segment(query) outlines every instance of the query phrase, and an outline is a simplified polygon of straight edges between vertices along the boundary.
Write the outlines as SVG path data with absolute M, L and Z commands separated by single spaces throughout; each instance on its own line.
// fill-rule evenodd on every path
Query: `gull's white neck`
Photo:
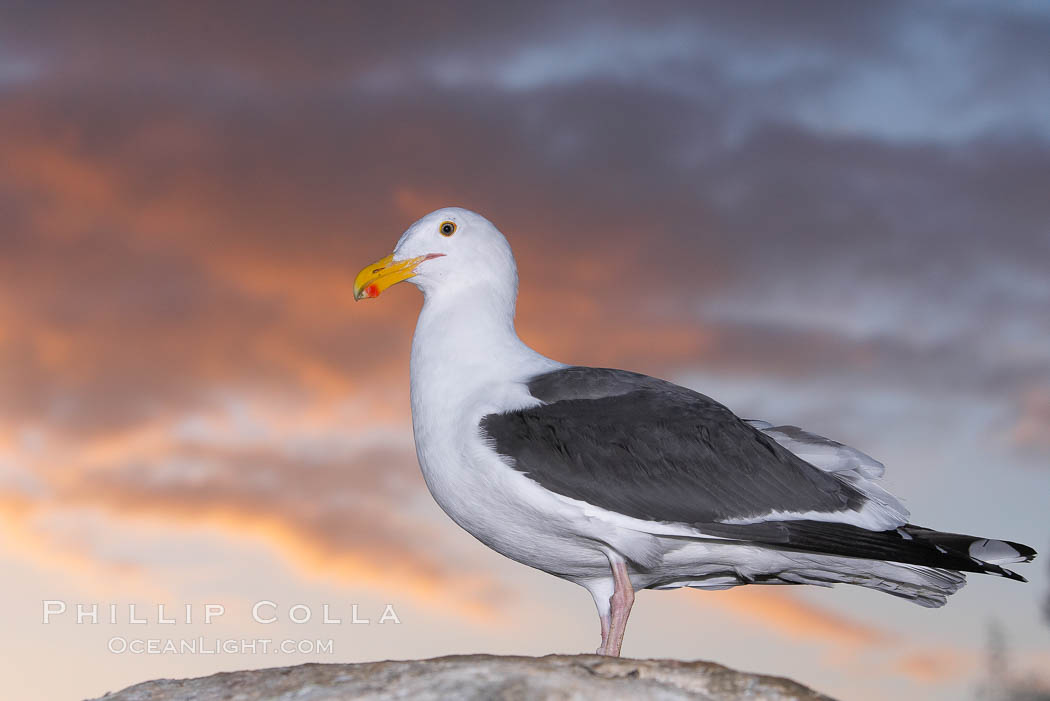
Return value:
M 536 374 L 563 366 L 539 354 L 520 340 L 514 328 L 515 292 L 481 286 L 476 288 L 445 291 L 425 290 L 425 301 L 419 316 L 413 339 L 411 358 L 411 391 L 413 419 L 418 439 L 424 416 L 430 427 L 445 426 L 455 416 L 475 414 L 471 409 L 485 410 L 487 403 L 503 405 L 525 391 L 521 383 Z

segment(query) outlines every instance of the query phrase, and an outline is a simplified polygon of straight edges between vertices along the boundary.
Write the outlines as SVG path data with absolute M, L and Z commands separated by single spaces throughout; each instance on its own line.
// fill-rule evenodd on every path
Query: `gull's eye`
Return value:
M 443 221 L 439 227 L 439 231 L 442 235 L 447 237 L 453 235 L 457 229 L 457 225 L 451 221 Z

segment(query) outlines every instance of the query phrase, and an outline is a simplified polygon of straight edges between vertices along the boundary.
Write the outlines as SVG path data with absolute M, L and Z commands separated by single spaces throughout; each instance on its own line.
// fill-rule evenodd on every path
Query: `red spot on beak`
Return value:
M 372 284 L 365 288 L 365 293 L 368 298 L 373 298 L 378 297 L 380 292 L 376 285 Z

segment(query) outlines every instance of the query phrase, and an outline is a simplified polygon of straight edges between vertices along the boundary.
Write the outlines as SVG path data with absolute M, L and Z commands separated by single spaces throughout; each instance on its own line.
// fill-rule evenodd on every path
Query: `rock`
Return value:
M 332 701 L 339 699 L 436 701 L 445 699 L 522 701 L 540 699 L 563 701 L 590 699 L 729 701 L 749 699 L 777 701 L 832 701 L 831 699 L 789 679 L 741 672 L 708 662 L 694 661 L 616 659 L 594 655 L 530 657 L 467 655 L 431 659 L 350 664 L 305 664 L 301 666 L 222 673 L 196 679 L 148 681 L 100 698 L 108 701 Z

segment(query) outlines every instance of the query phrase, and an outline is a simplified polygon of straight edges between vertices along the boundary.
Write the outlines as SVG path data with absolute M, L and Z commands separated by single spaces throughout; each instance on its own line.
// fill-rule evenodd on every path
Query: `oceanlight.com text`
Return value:
M 229 639 L 198 637 L 181 639 L 169 638 L 128 638 L 121 636 L 113 636 L 107 643 L 107 650 L 112 654 L 152 655 L 286 654 L 334 654 L 334 640 L 286 639 L 282 640 L 264 639 Z

